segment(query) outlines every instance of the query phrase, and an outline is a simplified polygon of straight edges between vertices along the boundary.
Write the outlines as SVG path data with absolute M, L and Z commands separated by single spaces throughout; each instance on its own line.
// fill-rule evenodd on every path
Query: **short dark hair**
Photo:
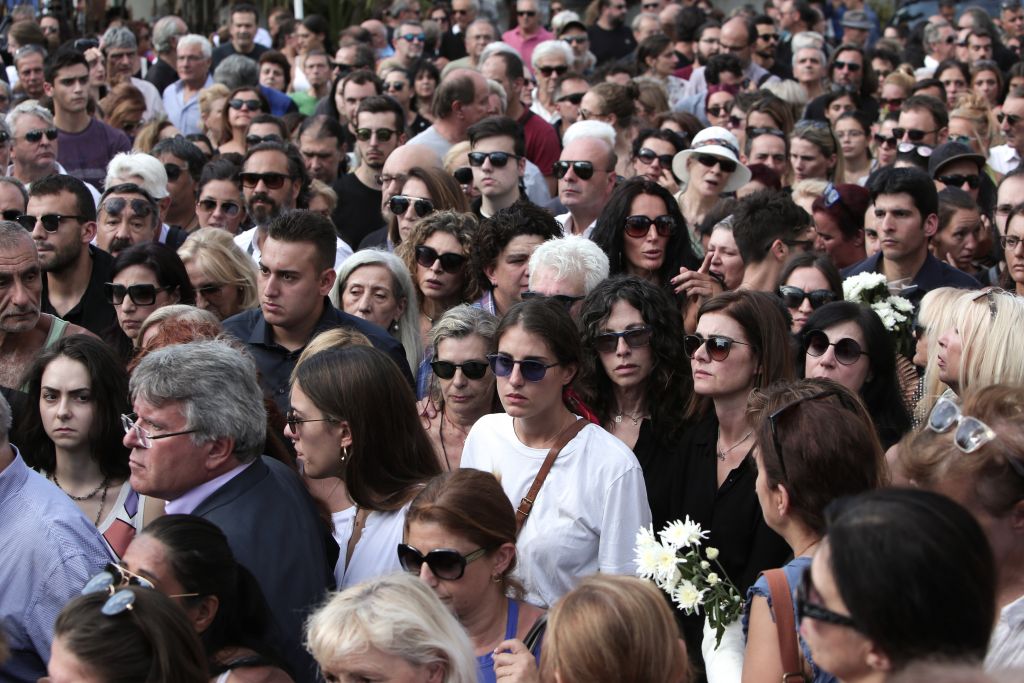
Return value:
M 368 97 L 361 101 L 357 109 L 355 121 L 351 121 L 353 128 L 358 127 L 359 114 L 364 113 L 390 113 L 394 115 L 395 128 L 400 136 L 406 129 L 406 122 L 405 113 L 400 103 L 391 96 L 383 95 L 377 95 Z
M 287 242 L 306 242 L 314 245 L 316 251 L 317 267 L 318 272 L 333 268 L 336 259 L 337 245 L 337 236 L 333 223 L 327 218 L 317 213 L 302 209 L 287 210 L 269 224 L 268 236 L 278 241 Z
M 515 154 L 524 158 L 526 154 L 526 145 L 522 127 L 509 117 L 500 115 L 485 118 L 470 126 L 467 131 L 471 149 L 475 147 L 478 141 L 486 138 L 504 136 L 513 139 Z
M 695 32 L 695 41 L 699 41 L 703 35 L 704 32 L 711 29 L 721 29 L 721 23 L 715 20 L 709 20 L 698 26 Z
M 906 167 L 886 167 L 876 171 L 868 181 L 872 204 L 876 202 L 878 197 L 882 195 L 899 194 L 908 194 L 919 212 L 922 222 L 930 215 L 938 213 L 938 195 L 933 181 L 927 173 L 918 168 Z
M 794 202 L 789 194 L 781 191 L 761 190 L 740 200 L 733 215 L 733 235 L 744 263 L 749 264 L 762 262 L 775 241 L 790 238 L 805 230 L 811 223 L 810 216 Z
M 938 215 L 939 219 L 938 226 L 938 231 L 945 230 L 958 210 L 981 211 L 978 204 L 969 193 L 959 187 L 949 186 L 938 192 L 939 208 Z
M 179 304 L 195 305 L 195 293 L 183 262 L 174 249 L 164 244 L 156 242 L 146 242 L 131 246 L 121 252 L 115 257 L 111 270 L 111 279 L 129 267 L 138 265 L 149 269 L 154 274 L 159 285 L 179 294 Z
M 237 3 L 230 6 L 230 16 L 241 13 L 249 13 L 253 14 L 258 22 L 260 17 L 257 7 L 248 3 Z
M 472 103 L 476 96 L 476 83 L 469 73 L 450 75 L 441 81 L 436 88 L 432 110 L 433 115 L 438 118 L 445 118 L 451 114 L 454 103 L 459 102 L 465 104 Z
M 948 110 L 945 102 L 941 102 L 937 98 L 927 95 L 913 95 L 904 101 L 901 107 L 901 111 L 922 110 L 928 111 L 932 115 L 933 119 L 936 123 L 937 128 L 945 128 L 948 124 Z
M 695 42 L 698 29 L 706 22 L 707 16 L 703 11 L 696 7 L 684 7 L 677 15 L 675 21 L 675 36 L 678 41 L 687 42 Z
M 376 89 L 376 94 L 380 95 L 383 91 L 383 85 L 381 80 L 376 74 L 369 70 L 365 69 L 361 69 L 352 72 L 343 77 L 341 84 L 341 92 L 344 96 L 344 89 L 350 83 L 354 83 L 358 85 L 363 85 L 367 83 L 372 83 Z
M 283 119 L 272 114 L 264 112 L 255 115 L 250 119 L 249 129 L 252 125 L 259 124 L 268 124 L 275 125 L 278 129 L 283 143 L 289 141 L 289 130 Z
M 494 289 L 486 273 L 486 269 L 495 264 L 501 253 L 515 237 L 522 235 L 533 235 L 541 237 L 545 241 L 562 236 L 562 229 L 550 212 L 526 200 L 520 199 L 510 206 L 481 221 L 474 238 L 474 248 L 469 252 L 472 269 L 481 289 L 488 290 Z
M 291 77 L 291 66 L 286 56 L 279 51 L 271 49 L 266 51 L 260 56 L 259 61 L 260 66 L 265 63 L 270 63 L 276 65 L 282 69 L 286 88 L 290 85 Z
M 207 160 L 204 154 L 200 148 L 180 135 L 159 141 L 152 149 L 151 154 L 156 157 L 166 152 L 186 162 L 188 170 L 194 181 L 197 181 Z
M 197 187 L 197 192 L 201 194 L 204 187 L 207 183 L 217 180 L 225 180 L 234 184 L 241 192 L 241 182 L 239 177 L 240 167 L 229 159 L 219 157 L 207 163 L 203 168 Z
M 731 53 L 727 52 L 711 56 L 705 68 L 705 74 L 706 82 L 710 85 L 720 85 L 720 78 L 722 73 L 731 73 L 737 76 L 742 76 L 744 69 L 742 64 L 737 56 Z
M 663 34 L 654 34 L 643 40 L 636 50 L 636 62 L 638 70 L 642 72 L 648 68 L 647 61 L 648 58 L 656 58 L 661 55 L 672 42 L 670 38 Z
M 248 149 L 240 167 L 244 170 L 245 162 L 255 153 L 265 151 L 278 151 L 286 157 L 288 169 L 288 174 L 291 179 L 300 183 L 301 189 L 297 203 L 297 207 L 301 208 L 305 207 L 310 180 L 303 157 L 296 146 L 288 142 L 265 141 Z
M 70 67 L 81 64 L 88 69 L 88 63 L 83 52 L 70 48 L 59 48 L 46 62 L 44 68 L 44 78 L 45 82 L 53 85 L 57 76 L 61 70 Z
M 632 151 L 632 155 L 635 159 L 642 148 L 645 141 L 649 139 L 657 139 L 667 142 L 672 145 L 677 153 L 687 148 L 685 140 L 675 131 L 668 129 L 647 128 L 640 131 L 634 139 Z
M 97 217 L 96 203 L 92 195 L 83 181 L 73 176 L 65 174 L 54 174 L 32 183 L 29 194 L 30 197 L 57 195 L 62 192 L 68 192 L 76 197 L 76 212 L 83 222 L 95 221 Z
M 525 74 L 523 62 L 518 55 L 505 51 L 496 51 L 488 56 L 488 59 L 495 57 L 499 58 L 505 63 L 505 74 L 508 81 L 524 78 Z
M 525 300 L 513 306 L 501 320 L 495 333 L 492 344 L 492 351 L 497 352 L 501 339 L 509 329 L 518 326 L 544 341 L 560 364 L 574 364 L 579 366 L 582 358 L 582 349 L 580 337 L 576 324 L 564 306 L 546 297 Z

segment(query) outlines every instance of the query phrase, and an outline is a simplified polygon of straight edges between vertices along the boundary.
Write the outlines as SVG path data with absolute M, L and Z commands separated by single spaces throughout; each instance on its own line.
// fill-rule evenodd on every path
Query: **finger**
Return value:
M 517 639 L 509 639 L 502 642 L 495 648 L 494 652 L 496 656 L 500 656 L 501 653 L 506 653 L 514 655 L 526 652 L 530 652 L 523 642 Z
M 704 260 L 698 270 L 699 273 L 709 273 L 711 261 L 713 257 L 713 253 L 708 250 L 705 254 Z

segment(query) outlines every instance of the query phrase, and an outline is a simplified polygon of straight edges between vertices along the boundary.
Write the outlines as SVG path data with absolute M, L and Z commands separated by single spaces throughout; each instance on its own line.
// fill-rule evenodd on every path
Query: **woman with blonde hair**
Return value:
M 367 669 L 388 673 L 396 680 L 438 683 L 477 683 L 477 669 L 469 639 L 456 619 L 428 587 L 414 577 L 406 574 L 394 574 L 365 582 L 336 594 L 314 613 L 307 623 L 306 646 L 316 660 L 327 681 L 340 681 L 364 675 Z
M 914 77 L 898 70 L 887 75 L 881 85 L 879 102 L 880 108 L 880 117 L 890 112 L 899 112 L 905 99 L 911 96 L 916 81 Z
M 204 89 L 199 93 L 200 123 L 201 129 L 206 133 L 213 144 L 218 147 L 224 137 L 224 122 L 223 110 L 231 89 L 221 83 L 216 83 Z
M 992 110 L 987 100 L 974 93 L 965 93 L 959 97 L 956 107 L 949 114 L 949 141 L 959 142 L 968 146 L 977 153 L 987 157 L 989 149 L 997 144 L 998 126 L 994 118 Z M 994 181 L 997 176 L 994 171 L 986 164 L 985 171 Z
M 242 311 L 254 308 L 258 305 L 256 270 L 251 259 L 235 244 L 231 234 L 224 230 L 210 227 L 200 229 L 193 233 L 177 251 L 184 265 L 196 294 L 196 307 L 209 311 L 222 320 Z
M 133 150 L 150 154 L 154 146 L 162 140 L 182 134 L 164 114 L 150 120 L 137 131 L 133 143 Z
M 814 202 L 818 197 L 823 196 L 828 185 L 828 181 L 823 179 L 808 179 L 795 182 L 792 186 L 792 199 L 799 206 L 807 211 L 809 215 L 813 216 L 813 206 Z
M 970 66 L 971 87 L 973 92 L 983 98 L 994 110 L 1000 106 L 1000 97 L 1003 91 L 1004 79 L 1003 73 L 998 64 L 991 60 L 978 60 Z

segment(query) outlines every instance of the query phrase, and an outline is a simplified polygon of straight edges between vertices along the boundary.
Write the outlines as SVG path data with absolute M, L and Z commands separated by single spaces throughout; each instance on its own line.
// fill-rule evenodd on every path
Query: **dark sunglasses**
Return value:
M 672 154 L 662 154 L 660 155 L 648 148 L 641 148 L 635 157 L 646 165 L 652 165 L 656 159 L 663 168 L 670 168 L 674 157 Z
M 284 141 L 282 139 L 279 135 L 273 134 L 264 136 L 254 135 L 246 135 L 245 140 L 247 147 L 254 147 L 264 142 L 276 142 L 280 143 Z
M 742 126 L 744 122 L 743 118 L 738 116 L 730 115 L 727 121 L 727 127 L 731 129 L 736 129 Z
M 105 283 L 103 288 L 107 302 L 115 306 L 123 304 L 126 294 L 136 306 L 146 306 L 154 304 L 158 292 L 167 291 L 174 287 L 157 287 L 151 284 L 140 284 L 127 286 L 113 283 Z
M 856 72 L 860 71 L 862 67 L 861 64 L 853 62 L 847 62 L 839 60 L 835 60 L 833 64 L 834 69 L 845 69 L 851 72 Z
M 21 215 L 23 215 L 21 211 L 16 209 L 8 209 L 1 212 L 0 213 L 5 221 L 19 222 L 18 220 Z M 32 228 L 25 228 L 30 230 Z
M 585 93 L 574 93 L 563 95 L 557 99 L 558 102 L 568 102 L 574 105 L 579 105 L 581 102 Z
M 776 33 L 764 33 L 758 35 L 757 38 L 764 41 L 769 42 L 779 42 L 779 35 Z
M 729 102 L 722 105 L 715 105 L 707 108 L 707 113 L 715 117 L 726 115 L 733 109 L 734 102 Z
M 573 35 L 571 36 L 566 36 L 562 37 L 562 40 L 567 43 L 573 44 L 580 43 L 585 43 L 589 41 L 589 36 L 585 35 Z
M 883 98 L 879 100 L 881 104 L 891 110 L 896 110 L 901 108 L 904 100 L 903 98 Z
M 453 176 L 456 180 L 458 182 L 463 185 L 470 185 L 473 181 L 472 169 L 469 167 L 458 167 L 453 172 Z
M 500 151 L 488 152 L 473 151 L 468 153 L 468 158 L 470 166 L 481 167 L 486 159 L 490 159 L 491 165 L 496 168 L 501 168 L 505 167 L 510 159 L 519 159 L 518 155 Z
M 286 412 L 285 421 L 287 426 L 293 434 L 298 434 L 298 425 L 313 422 L 322 422 L 339 423 L 338 419 L 333 417 L 319 418 L 300 418 L 294 409 L 290 409 Z
M 405 82 L 399 81 L 392 81 L 384 84 L 386 90 L 391 91 L 398 92 L 402 92 L 405 86 Z
M 425 199 L 402 195 L 395 195 L 388 200 L 388 208 L 394 215 L 399 216 L 404 215 L 408 210 L 411 204 L 414 209 L 417 216 L 421 218 L 426 216 L 434 211 L 434 206 L 429 200 Z
M 129 200 L 121 197 L 115 197 L 105 200 L 100 208 L 103 212 L 112 215 L 117 215 L 124 211 L 125 207 L 130 207 L 134 215 L 138 217 L 149 217 L 154 211 L 154 206 L 144 199 L 133 199 Z
M 102 571 L 91 578 L 81 590 L 81 595 L 88 595 L 94 593 L 105 593 L 112 594 L 116 589 L 131 586 L 138 586 L 149 589 L 155 589 L 154 585 L 151 581 L 128 570 L 115 563 L 108 563 Z
M 231 217 L 238 215 L 241 209 L 240 205 L 236 203 L 227 201 L 221 202 L 211 199 L 203 199 L 198 202 L 199 207 L 206 212 L 213 213 L 219 206 L 226 216 Z
M 530 10 L 525 10 L 521 11 L 517 11 L 517 15 L 520 16 L 533 17 L 537 15 L 536 11 Z
M 457 369 L 461 369 L 466 378 L 472 380 L 478 380 L 484 377 L 489 364 L 482 361 L 468 361 L 458 364 L 447 361 L 434 360 L 430 364 L 434 374 L 440 378 L 445 380 L 449 380 L 453 378 Z
M 554 74 L 561 76 L 568 72 L 568 65 L 558 65 L 556 66 L 543 66 L 537 67 L 537 71 L 541 73 L 545 78 L 550 77 Z
M 49 233 L 56 233 L 60 226 L 61 221 L 68 219 L 73 219 L 79 221 L 84 221 L 86 217 L 75 215 L 49 214 L 44 214 L 40 216 L 36 216 L 25 214 L 21 214 L 16 216 L 15 220 L 25 229 L 31 232 L 35 227 L 37 221 L 42 223 L 44 230 Z M 5 220 L 10 220 L 8 217 L 8 210 L 3 213 Z
M 899 141 L 897 137 L 893 136 L 886 136 L 876 133 L 873 136 L 874 140 L 879 146 L 892 147 L 896 147 Z
M 547 295 L 540 292 L 530 291 L 524 291 L 520 296 L 523 301 L 534 299 L 547 299 L 552 300 L 560 304 L 568 310 L 578 301 L 582 301 L 585 297 L 581 295 L 579 296 L 560 294 Z
M 748 343 L 738 341 L 722 335 L 711 335 L 706 338 L 701 335 L 695 334 L 693 335 L 686 335 L 683 340 L 684 348 L 685 353 L 692 359 L 697 351 L 706 344 L 709 357 L 713 360 L 719 362 L 726 360 L 730 354 L 733 344 L 748 345 Z
M 718 164 L 723 172 L 727 173 L 731 173 L 735 171 L 737 167 L 737 163 L 731 160 L 708 154 L 695 154 L 694 157 L 700 164 L 706 167 L 711 168 Z
M 804 346 L 806 353 L 814 357 L 819 357 L 825 354 L 830 346 L 834 346 L 834 353 L 836 361 L 843 365 L 851 365 L 857 362 L 861 355 L 868 355 L 861 347 L 857 341 L 851 338 L 843 338 L 836 342 L 830 342 L 826 333 L 821 330 L 812 330 L 805 335 Z
M 805 570 L 797 588 L 795 608 L 798 626 L 803 619 L 811 619 L 849 628 L 860 630 L 857 622 L 850 616 L 840 614 L 811 601 L 809 597 L 812 584 L 811 569 L 809 565 Z
M 436 262 L 440 261 L 441 269 L 447 273 L 458 273 L 467 261 L 467 257 L 461 254 L 451 253 L 447 253 L 439 254 L 434 248 L 427 246 L 420 246 L 415 248 L 415 256 L 417 264 L 425 268 L 432 268 Z
M 594 346 L 597 351 L 603 353 L 612 353 L 616 351 L 618 347 L 618 343 L 620 338 L 624 340 L 629 348 L 639 348 L 649 345 L 653 334 L 653 329 L 649 326 L 644 326 L 630 329 L 620 332 L 609 332 L 598 334 L 594 339 Z
M 408 42 L 425 42 L 427 36 L 423 33 L 417 34 L 408 33 L 400 36 L 403 39 Z
M 229 102 L 229 107 L 236 110 L 241 110 L 244 108 L 249 111 L 262 111 L 262 103 L 257 99 L 231 99 Z
M 1018 115 L 1008 114 L 1001 112 L 996 115 L 998 123 L 1001 124 L 1007 120 L 1010 126 L 1016 126 L 1024 117 L 1024 116 Z
M 182 176 L 183 168 L 175 164 L 164 164 L 164 168 L 169 182 L 176 182 Z
M 978 189 L 981 180 L 980 175 L 976 174 L 965 175 L 963 174 L 952 174 L 948 175 L 941 175 L 936 178 L 945 185 L 960 188 L 966 183 L 970 189 Z
M 805 299 L 809 300 L 812 308 L 816 309 L 823 305 L 836 300 L 837 298 L 836 294 L 830 290 L 824 289 L 813 290 L 808 292 L 798 287 L 797 286 L 779 286 L 778 293 L 784 305 L 788 308 L 795 309 L 799 307 Z
M 547 369 L 560 365 L 558 362 L 547 364 L 537 360 L 528 359 L 524 360 L 515 360 L 507 354 L 501 353 L 487 355 L 488 361 L 494 374 L 499 377 L 507 377 L 511 375 L 515 365 L 519 365 L 522 378 L 530 382 L 540 382 L 546 374 Z
M 665 237 L 671 236 L 674 231 L 676 226 L 675 219 L 669 215 L 663 215 L 653 218 L 643 215 L 634 215 L 626 218 L 624 222 L 626 235 L 633 238 L 645 238 L 649 232 L 651 226 L 655 227 L 658 236 Z
M 356 130 L 356 137 L 361 141 L 369 141 L 374 134 L 380 142 L 388 142 L 398 132 L 394 130 L 385 128 L 372 129 L 368 128 L 360 128 Z
M 897 139 L 902 140 L 905 138 L 912 142 L 918 143 L 922 141 L 926 135 L 927 135 L 937 132 L 936 130 L 929 131 L 925 131 L 917 129 L 907 129 L 899 127 L 893 129 L 893 134 Z
M 467 565 L 486 554 L 488 548 L 480 548 L 464 556 L 455 549 L 435 549 L 424 555 L 417 549 L 405 543 L 400 543 L 397 548 L 399 562 L 404 570 L 419 575 L 423 564 L 427 565 L 434 576 L 441 580 L 454 581 L 460 579 L 464 574 Z
M 267 188 L 273 190 L 280 189 L 288 178 L 287 174 L 277 173 L 260 173 L 244 172 L 238 175 L 244 187 L 254 188 L 262 181 Z
M 592 162 L 586 161 L 557 161 L 553 166 L 554 173 L 557 179 L 561 179 L 566 175 L 571 165 L 574 174 L 581 180 L 587 180 L 591 178 L 595 171 Z
M 58 130 L 54 126 L 53 128 L 41 129 L 35 129 L 28 132 L 23 136 L 25 140 L 31 143 L 37 143 L 41 141 L 43 136 L 46 136 L 47 140 L 52 141 L 58 139 Z

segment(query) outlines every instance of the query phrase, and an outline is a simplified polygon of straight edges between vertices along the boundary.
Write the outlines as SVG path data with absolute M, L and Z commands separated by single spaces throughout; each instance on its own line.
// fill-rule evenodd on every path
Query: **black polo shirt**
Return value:
M 265 320 L 260 307 L 233 316 L 224 321 L 224 330 L 248 345 L 260 373 L 260 382 L 268 396 L 274 400 L 283 415 L 288 410 L 289 402 L 290 376 L 303 349 L 290 351 L 274 341 L 272 328 Z M 352 328 L 366 335 L 376 348 L 386 353 L 394 360 L 409 383 L 410 387 L 414 386 L 411 371 L 402 345 L 383 328 L 335 308 L 328 298 L 324 296 L 324 309 L 311 335 L 311 339 L 321 332 L 338 327 Z
M 81 326 L 100 337 L 109 329 L 117 325 L 116 309 L 106 299 L 104 292 L 104 284 L 111 281 L 113 258 L 106 252 L 90 244 L 88 249 L 92 264 L 91 274 L 87 287 L 78 303 L 65 314 L 59 314 L 51 305 L 48 295 L 48 277 L 43 277 L 41 312 L 59 317 L 70 323 Z
M 941 261 L 929 253 L 921 267 L 912 280 L 911 286 L 903 290 L 900 295 L 910 301 L 916 308 L 920 306 L 920 301 L 927 292 L 940 287 L 952 287 L 971 290 L 980 288 L 981 284 L 972 276 L 948 264 Z M 864 260 L 843 270 L 841 275 L 845 278 L 865 272 L 872 272 L 881 273 L 881 265 L 882 255 L 880 251 Z

